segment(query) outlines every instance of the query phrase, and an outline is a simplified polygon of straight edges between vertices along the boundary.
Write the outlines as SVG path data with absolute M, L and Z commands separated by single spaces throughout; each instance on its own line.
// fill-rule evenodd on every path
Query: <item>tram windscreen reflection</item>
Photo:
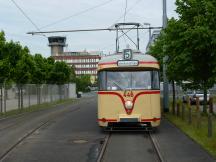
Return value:
M 135 89 L 159 89 L 159 76 L 158 71 L 129 71 L 131 72 L 125 71 L 103 71 L 99 73 L 99 89 L 102 90 L 116 90 Z

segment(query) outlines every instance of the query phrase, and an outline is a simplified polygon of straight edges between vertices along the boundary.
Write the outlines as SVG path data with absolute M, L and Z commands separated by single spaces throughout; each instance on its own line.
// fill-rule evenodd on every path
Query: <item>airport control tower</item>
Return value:
M 66 45 L 66 37 L 56 36 L 50 36 L 52 37 L 48 37 L 49 45 L 51 48 L 51 56 L 58 56 L 62 54 L 63 54 L 64 50 L 64 48 Z

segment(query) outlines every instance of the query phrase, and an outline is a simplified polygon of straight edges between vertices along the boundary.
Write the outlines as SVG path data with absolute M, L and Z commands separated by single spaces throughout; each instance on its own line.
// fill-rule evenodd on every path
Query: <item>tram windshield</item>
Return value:
M 103 71 L 99 72 L 99 90 L 121 90 L 132 89 L 136 90 L 140 89 L 157 90 L 159 89 L 159 75 L 158 71 L 154 70 L 150 70 L 152 71 Z

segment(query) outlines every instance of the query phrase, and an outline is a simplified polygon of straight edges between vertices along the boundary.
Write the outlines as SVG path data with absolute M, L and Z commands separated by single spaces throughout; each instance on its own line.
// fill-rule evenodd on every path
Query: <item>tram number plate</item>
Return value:
M 138 122 L 138 118 L 120 118 L 120 122 Z

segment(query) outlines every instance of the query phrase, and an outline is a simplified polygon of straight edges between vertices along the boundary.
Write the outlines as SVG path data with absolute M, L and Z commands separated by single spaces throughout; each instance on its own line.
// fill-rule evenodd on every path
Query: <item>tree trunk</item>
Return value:
M 203 109 L 203 113 L 207 113 L 207 89 L 205 85 L 204 86 L 204 98 Z
M 22 84 L 20 88 L 21 96 L 21 109 L 23 109 L 23 88 Z
M 0 108 L 2 109 L 0 109 L 2 114 L 3 110 L 3 88 L 1 84 L 1 90 L 0 103 Z
M 175 82 L 176 81 L 172 80 L 172 87 L 173 95 L 172 108 L 173 115 L 175 115 L 175 107 L 176 103 L 175 90 Z
M 41 96 L 40 92 L 41 94 L 40 89 L 40 85 L 36 85 L 37 89 L 37 104 L 40 104 L 41 102 L 41 97 L 40 94 Z
M 69 86 L 70 86 L 68 82 L 67 89 L 67 99 L 69 99 Z
M 52 91 L 53 85 L 50 85 L 49 83 L 48 88 L 49 86 L 48 90 L 49 88 L 49 93 L 48 93 L 50 96 L 50 102 L 53 102 L 53 98 Z
M 7 92 L 5 84 L 4 85 L 4 113 L 6 113 L 6 102 L 7 96 Z
M 17 87 L 18 89 L 18 95 L 17 93 L 18 97 L 18 109 L 20 109 L 20 86 L 19 83 Z
M 36 86 L 38 87 L 38 104 L 41 104 L 41 88 L 40 87 L 41 85 Z
M 209 100 L 209 113 L 213 113 L 213 97 L 210 97 Z
M 39 94 L 39 104 L 41 104 L 41 85 L 38 86 Z
M 61 89 L 61 85 L 58 85 L 59 96 L 59 100 L 62 100 Z
M 38 85 L 36 85 L 36 92 L 37 100 L 37 104 L 39 104 L 39 99 L 38 90 L 38 88 L 39 90 Z
M 30 95 L 31 91 L 30 93 L 31 87 L 30 86 L 32 85 L 28 85 L 28 107 L 32 106 L 31 105 L 31 97 Z

